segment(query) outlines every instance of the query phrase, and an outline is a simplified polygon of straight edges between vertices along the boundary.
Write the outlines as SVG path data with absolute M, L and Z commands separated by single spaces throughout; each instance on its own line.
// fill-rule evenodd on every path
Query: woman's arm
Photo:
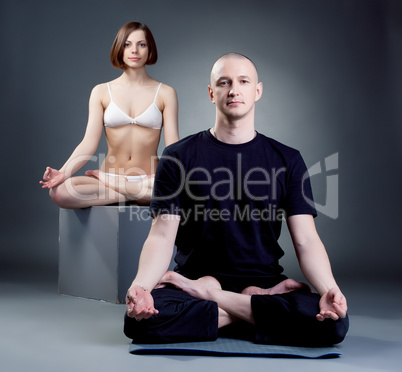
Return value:
M 161 96 L 163 100 L 163 120 L 164 134 L 165 142 L 166 146 L 178 141 L 179 137 L 178 128 L 178 100 L 176 92 L 172 87 L 163 84 L 161 88 Z
M 92 90 L 89 102 L 89 110 L 88 121 L 85 134 L 83 139 L 73 152 L 69 158 L 65 163 L 60 170 L 56 170 L 49 167 L 48 166 L 43 177 L 44 181 L 40 182 L 43 188 L 52 188 L 63 182 L 81 168 L 91 157 L 95 152 L 98 146 L 102 134 L 103 126 L 102 85 L 98 85 Z

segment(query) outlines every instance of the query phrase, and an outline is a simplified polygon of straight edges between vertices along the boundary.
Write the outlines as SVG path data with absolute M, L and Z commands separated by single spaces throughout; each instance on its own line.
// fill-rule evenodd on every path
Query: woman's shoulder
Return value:
M 90 101 L 93 102 L 98 102 L 102 104 L 104 107 L 109 96 L 107 83 L 106 82 L 104 83 L 100 83 L 94 86 L 92 89 L 90 97 Z
M 163 81 L 159 81 L 155 80 L 155 82 L 156 84 L 161 86 L 161 89 L 170 90 L 174 90 L 174 88 L 173 88 L 164 82 Z
M 160 83 L 160 88 L 159 93 L 162 98 L 176 97 L 177 96 L 176 92 L 174 88 L 162 82 L 158 82 L 159 85 Z
M 104 93 L 105 92 L 108 90 L 108 86 L 110 85 L 114 85 L 119 84 L 120 78 L 121 77 L 119 77 L 112 80 L 105 82 L 99 83 L 93 87 L 93 91 L 96 91 Z
M 108 84 L 111 82 L 103 82 L 105 83 L 100 83 L 94 86 L 92 90 L 92 93 L 95 94 L 101 94 L 105 93 L 108 89 Z

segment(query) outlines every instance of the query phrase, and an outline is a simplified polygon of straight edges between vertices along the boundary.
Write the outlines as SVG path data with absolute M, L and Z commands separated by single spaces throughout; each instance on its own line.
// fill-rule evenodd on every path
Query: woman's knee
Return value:
M 50 196 L 53 202 L 57 204 L 60 208 L 71 209 L 80 208 L 92 205 L 91 202 L 99 198 L 99 193 L 101 192 L 105 193 L 99 186 L 99 182 L 88 177 L 72 177 L 56 187 L 50 190 Z
M 71 208 L 71 207 L 73 200 L 72 196 L 69 194 L 65 186 L 62 184 L 57 187 L 53 188 L 49 191 L 49 194 L 53 202 L 59 206 L 59 207 L 68 209 Z
M 49 195 L 54 203 L 63 208 L 65 207 L 65 200 L 64 194 L 61 190 L 61 184 L 60 186 L 50 189 L 49 194 Z

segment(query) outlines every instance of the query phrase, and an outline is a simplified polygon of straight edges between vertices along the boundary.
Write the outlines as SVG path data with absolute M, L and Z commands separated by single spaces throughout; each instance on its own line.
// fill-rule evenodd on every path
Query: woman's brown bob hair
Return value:
M 124 69 L 123 54 L 124 49 L 124 45 L 128 37 L 133 31 L 138 30 L 142 30 L 144 31 L 148 48 L 148 57 L 146 65 L 151 65 L 156 63 L 158 57 L 156 44 L 152 34 L 149 28 L 145 24 L 137 22 L 130 22 L 121 27 L 113 43 L 110 55 L 112 65 L 118 69 Z

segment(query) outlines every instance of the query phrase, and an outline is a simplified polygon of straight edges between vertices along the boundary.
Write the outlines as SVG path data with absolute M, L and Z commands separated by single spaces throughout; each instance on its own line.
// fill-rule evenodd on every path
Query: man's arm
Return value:
M 346 300 L 339 288 L 333 276 L 329 259 L 324 246 L 316 230 L 313 216 L 309 215 L 293 215 L 288 218 L 287 222 L 301 270 L 306 278 L 321 296 L 320 307 L 320 313 L 316 315 L 318 320 L 322 320 L 329 318 L 336 320 L 340 317 L 345 317 L 347 309 Z
M 140 257 L 137 274 L 127 293 L 126 300 L 128 316 L 135 318 L 138 320 L 146 319 L 159 312 L 154 307 L 152 295 L 149 293 L 156 285 L 168 269 L 173 253 L 175 239 L 180 220 L 180 216 L 163 214 L 155 217 L 148 236 L 144 244 Z

